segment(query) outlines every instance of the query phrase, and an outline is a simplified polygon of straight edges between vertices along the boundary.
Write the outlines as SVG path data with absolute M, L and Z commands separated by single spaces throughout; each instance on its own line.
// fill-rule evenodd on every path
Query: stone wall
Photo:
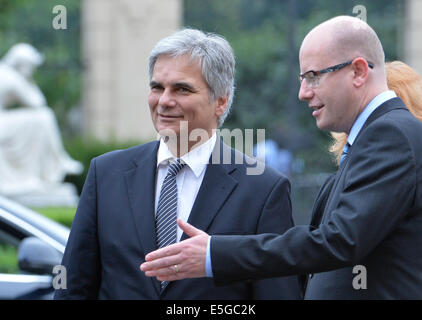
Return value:
M 422 74 L 422 15 L 421 17 L 422 9 L 422 0 L 406 0 L 405 4 L 404 15 L 405 13 L 404 22 L 404 28 L 403 37 L 404 43 L 403 58 L 405 62 Z
M 83 103 L 84 132 L 105 141 L 112 139 L 119 141 L 134 140 L 150 140 L 155 138 L 156 134 L 151 122 L 147 100 L 149 89 L 148 67 L 147 60 L 150 51 L 157 41 L 175 31 L 181 26 L 182 18 L 182 0 L 82 0 L 82 53 L 84 68 Z

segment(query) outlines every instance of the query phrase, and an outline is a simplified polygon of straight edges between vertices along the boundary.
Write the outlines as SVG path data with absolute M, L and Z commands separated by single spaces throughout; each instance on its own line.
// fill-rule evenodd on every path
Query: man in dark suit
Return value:
M 230 45 L 222 37 L 186 28 L 162 40 L 155 46 L 150 55 L 150 92 L 148 101 L 154 126 L 161 136 L 160 140 L 125 150 L 108 153 L 92 160 L 63 259 L 67 274 L 67 289 L 59 289 L 54 296 L 58 299 L 271 299 L 301 299 L 301 295 L 298 276 L 241 282 L 225 287 L 216 287 L 212 279 L 191 279 L 174 282 L 161 282 L 147 277 L 139 268 L 147 253 L 187 237 L 177 225 L 176 217 L 212 234 L 237 234 L 282 233 L 293 226 L 290 197 L 290 185 L 287 179 L 270 168 L 256 172 L 257 167 L 247 166 L 254 161 L 223 143 L 216 131 L 228 114 L 234 91 L 234 57 Z
M 162 280 L 175 280 L 190 277 L 201 277 L 212 274 L 204 272 L 204 264 L 210 262 L 215 283 L 226 284 L 241 280 L 309 273 L 305 299 L 422 299 L 422 257 L 420 250 L 422 243 L 422 124 L 412 116 L 403 103 L 393 92 L 388 90 L 384 66 L 384 52 L 376 33 L 364 22 L 356 18 L 342 16 L 331 19 L 314 28 L 305 38 L 300 49 L 301 86 L 298 98 L 305 101 L 314 109 L 313 114 L 320 129 L 348 133 L 348 143 L 343 151 L 343 159 L 336 175 L 325 185 L 318 198 L 311 226 L 296 226 L 280 236 L 271 234 L 252 236 L 211 236 L 185 223 L 180 224 L 191 239 L 150 254 L 146 257 L 148 262 L 141 266 L 148 276 L 157 276 Z M 194 265 L 191 260 L 192 248 L 197 243 L 201 244 L 194 253 L 199 257 Z M 179 264 L 177 272 L 168 268 L 168 264 Z M 184 265 L 182 261 L 189 261 L 190 265 Z

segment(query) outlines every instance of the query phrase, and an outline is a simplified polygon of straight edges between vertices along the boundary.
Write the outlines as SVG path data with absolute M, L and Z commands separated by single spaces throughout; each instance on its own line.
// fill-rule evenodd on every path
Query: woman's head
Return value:
M 410 112 L 422 122 L 422 77 L 413 69 L 401 61 L 394 61 L 392 62 L 386 63 L 387 82 L 390 89 L 396 92 L 397 96 L 403 100 Z

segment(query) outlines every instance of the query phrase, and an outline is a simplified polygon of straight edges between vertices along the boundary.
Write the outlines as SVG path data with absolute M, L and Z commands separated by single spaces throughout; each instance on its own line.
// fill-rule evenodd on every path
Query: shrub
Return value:
M 110 151 L 120 149 L 125 149 L 142 143 L 139 141 L 117 142 L 111 142 L 105 143 L 92 138 L 82 138 L 80 137 L 72 140 L 65 141 L 65 147 L 70 156 L 76 160 L 80 161 L 84 166 L 84 170 L 82 174 L 78 175 L 70 175 L 66 177 L 65 181 L 71 183 L 75 185 L 80 195 L 83 185 L 87 175 L 90 163 L 93 158 Z
M 0 244 L 0 273 L 19 273 L 17 248 L 11 245 L 4 244 Z
M 47 207 L 43 208 L 31 208 L 35 211 L 53 220 L 70 228 L 72 224 L 76 211 L 76 207 Z

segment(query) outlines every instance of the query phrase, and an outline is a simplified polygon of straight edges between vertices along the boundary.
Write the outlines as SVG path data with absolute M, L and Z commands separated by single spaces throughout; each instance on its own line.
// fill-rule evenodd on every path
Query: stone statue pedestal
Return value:
M 8 196 L 8 198 L 26 206 L 33 207 L 76 207 L 78 203 L 79 199 L 76 188 L 73 184 L 67 183 L 60 183 L 62 184 L 54 185 L 50 186 L 41 191 L 36 191 L 29 193 L 17 194 L 12 196 Z

